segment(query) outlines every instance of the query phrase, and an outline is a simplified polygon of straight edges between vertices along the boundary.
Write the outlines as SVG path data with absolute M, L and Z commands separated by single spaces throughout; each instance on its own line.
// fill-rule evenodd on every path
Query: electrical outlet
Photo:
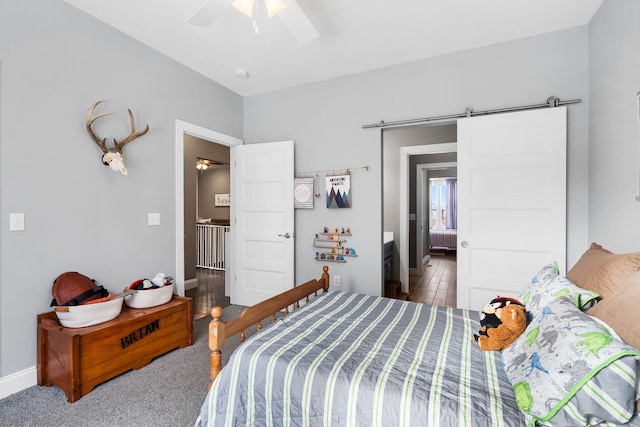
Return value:
M 336 275 L 334 275 L 333 285 L 336 287 L 340 287 L 340 276 Z

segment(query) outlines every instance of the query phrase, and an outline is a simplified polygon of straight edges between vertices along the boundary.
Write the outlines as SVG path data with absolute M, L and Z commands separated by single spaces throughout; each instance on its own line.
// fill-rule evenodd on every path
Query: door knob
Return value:
M 291 237 L 291 234 L 287 232 L 288 233 L 282 234 L 277 235 L 280 237 L 284 237 L 287 238 L 287 239 Z
M 467 241 L 462 241 L 461 244 L 462 248 L 467 248 L 469 245 Z

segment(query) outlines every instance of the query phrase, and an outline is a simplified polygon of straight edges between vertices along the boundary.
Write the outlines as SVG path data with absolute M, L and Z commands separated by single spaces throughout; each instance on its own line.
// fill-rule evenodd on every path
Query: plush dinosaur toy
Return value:
M 481 328 L 478 334 L 474 334 L 474 339 L 480 348 L 487 351 L 502 350 L 510 345 L 519 336 L 523 333 L 527 325 L 527 317 L 524 305 L 519 301 L 515 299 L 506 297 L 497 297 L 484 307 L 480 315 L 480 322 Z

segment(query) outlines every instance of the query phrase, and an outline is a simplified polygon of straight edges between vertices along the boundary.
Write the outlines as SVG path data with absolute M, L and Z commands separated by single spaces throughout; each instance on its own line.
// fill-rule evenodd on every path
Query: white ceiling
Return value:
M 204 0 L 64 0 L 70 4 L 243 96 L 251 95 L 482 46 L 587 24 L 604 0 L 296 0 L 320 34 L 320 38 L 301 46 L 277 17 L 261 22 L 258 36 L 253 33 L 251 19 L 230 6 L 224 8 L 217 22 L 206 29 L 186 22 L 202 4 Z M 246 69 L 250 75 L 246 80 L 236 77 L 235 70 L 239 68 Z

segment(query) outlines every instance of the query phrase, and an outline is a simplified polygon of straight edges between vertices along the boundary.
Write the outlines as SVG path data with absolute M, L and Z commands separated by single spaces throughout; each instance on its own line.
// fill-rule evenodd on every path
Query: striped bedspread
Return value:
M 523 426 L 524 421 L 505 373 L 499 352 L 484 352 L 477 347 L 471 336 L 479 329 L 478 313 L 443 307 L 437 307 L 346 292 L 329 292 L 255 335 L 236 350 L 217 378 L 201 409 L 196 426 L 236 426 L 240 425 L 273 426 Z

